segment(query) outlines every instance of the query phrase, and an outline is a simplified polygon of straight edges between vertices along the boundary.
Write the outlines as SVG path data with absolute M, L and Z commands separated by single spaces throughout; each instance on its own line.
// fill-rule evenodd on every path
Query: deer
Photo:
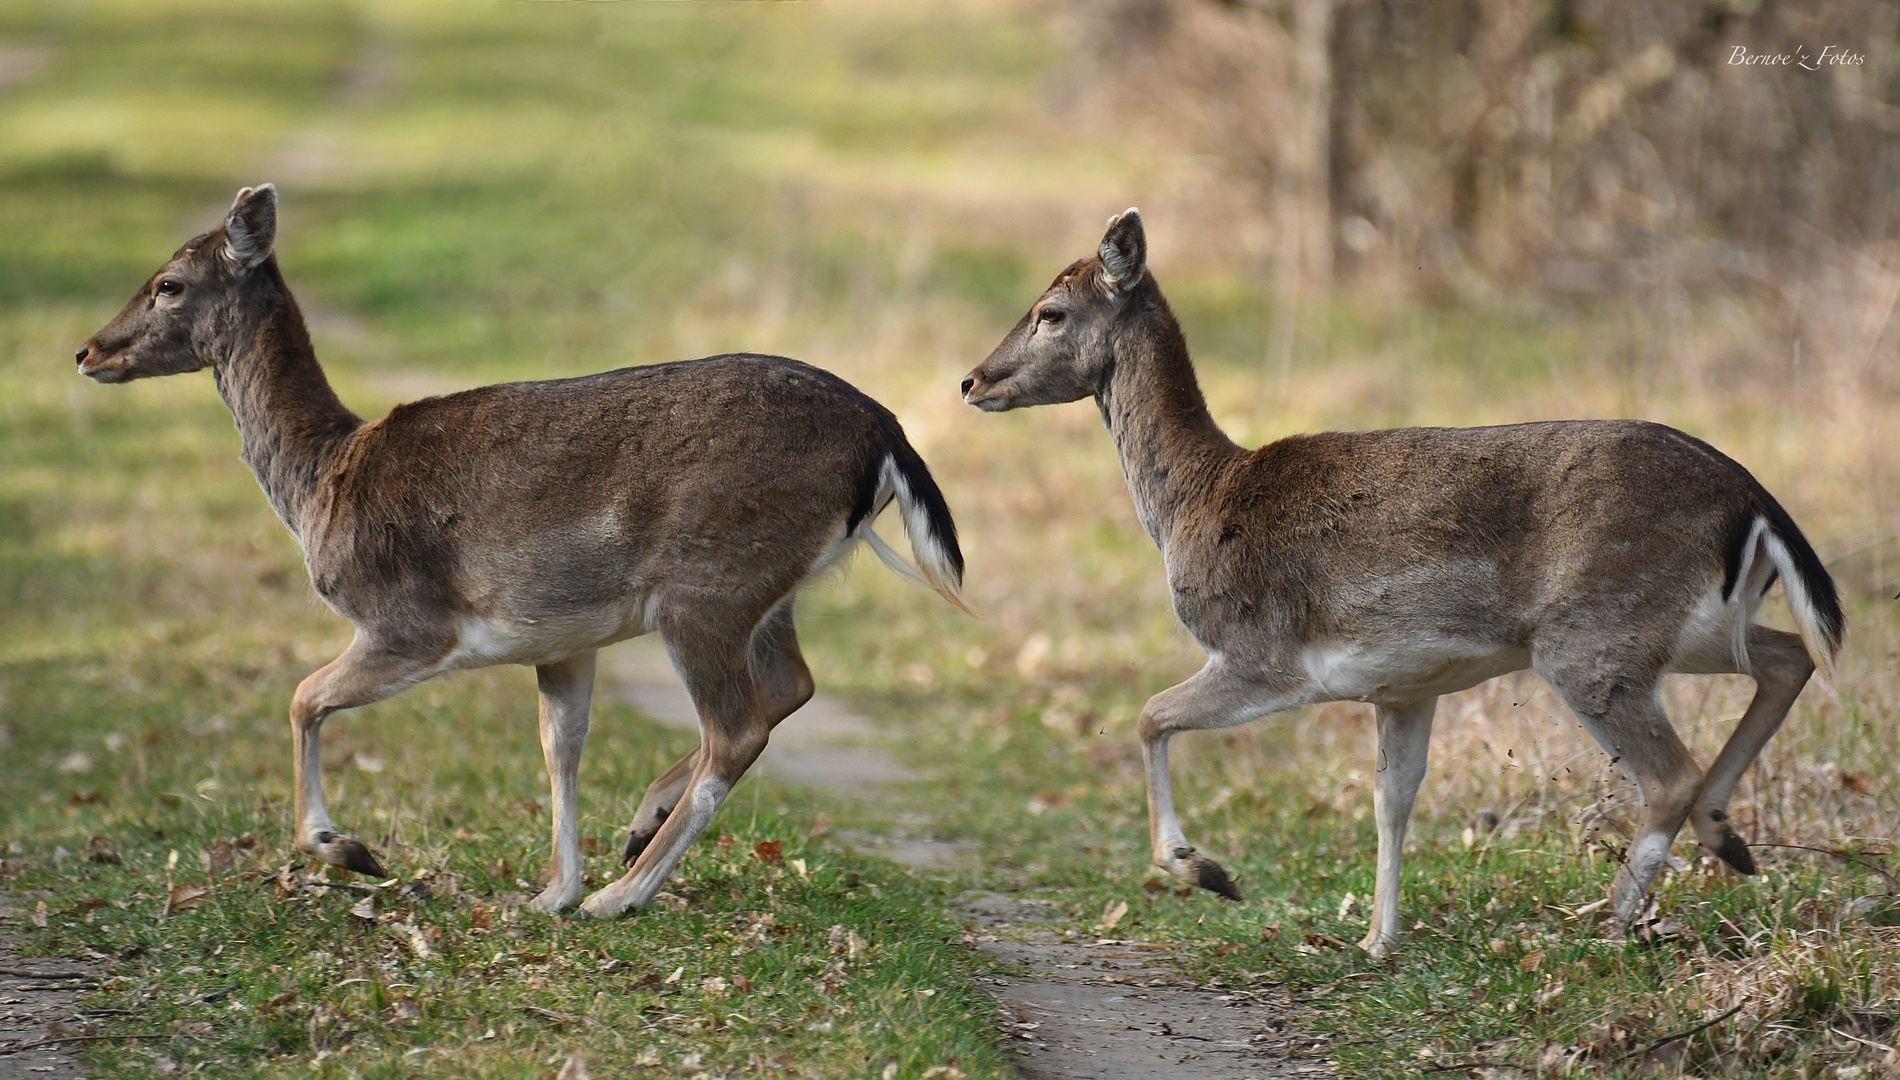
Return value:
M 325 864 L 382 878 L 385 868 L 365 843 L 337 830 L 324 805 L 318 732 L 331 714 L 371 704 L 445 672 L 507 663 L 534 666 L 552 816 L 549 880 L 530 908 L 605 918 L 646 907 L 768 740 L 771 730 L 815 693 L 794 629 L 795 594 L 864 543 L 892 569 L 960 606 L 964 566 L 954 519 L 938 485 L 890 411 L 834 374 L 785 357 L 737 353 L 552 380 L 491 385 L 402 404 L 366 423 L 332 392 L 274 254 L 278 194 L 267 184 L 241 189 L 221 225 L 185 243 L 76 354 L 79 373 L 105 384 L 209 369 L 241 437 L 241 453 L 274 510 L 300 544 L 315 594 L 355 629 L 343 653 L 301 682 L 291 700 L 295 846 Z M 699 714 L 701 743 L 648 787 L 627 833 L 622 876 L 586 897 L 578 833 L 577 776 L 590 722 L 597 649 L 657 631 Z M 872 522 L 894 501 L 911 541 L 914 569 L 872 530 Z
M 1664 425 L 1630 420 L 1562 421 L 1473 428 L 1421 428 L 1300 434 L 1247 451 L 1229 439 L 1210 416 L 1181 329 L 1148 264 L 1144 225 L 1137 208 L 1111 218 L 1096 253 L 1064 268 L 997 347 L 960 382 L 963 401 L 988 413 L 1093 398 L 1113 442 L 1140 523 L 1162 553 L 1174 612 L 1208 657 L 1197 674 L 1149 699 L 1135 722 L 1144 757 L 1153 864 L 1178 881 L 1241 900 L 1230 874 L 1186 840 L 1171 795 L 1169 740 L 1182 731 L 1223 729 L 1318 702 L 1369 702 L 1376 717 L 1376 872 L 1365 951 L 1380 958 L 1397 945 L 1402 843 L 1423 777 L 1438 697 L 1526 667 L 1540 675 L 1635 784 L 1641 816 L 1609 890 L 1610 911 L 1625 932 L 1633 925 L 1685 819 L 1702 845 L 1742 875 L 1757 872 L 1748 845 L 1727 820 L 1730 797 L 1817 667 L 1830 683 L 1846 626 L 1834 582 L 1792 518 L 1748 471 L 1704 442 Z M 1750 675 L 1757 685 L 1753 699 L 1706 773 L 1678 736 L 1658 697 L 1666 673 Z M 1755 624 L 1754 614 L 1778 577 L 1798 634 Z

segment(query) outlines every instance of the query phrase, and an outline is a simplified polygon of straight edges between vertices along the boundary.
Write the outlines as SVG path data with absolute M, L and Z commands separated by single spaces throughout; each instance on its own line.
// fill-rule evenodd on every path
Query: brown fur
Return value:
M 1558 422 L 1471 429 L 1422 428 L 1293 436 L 1249 452 L 1231 443 L 1209 417 L 1180 328 L 1146 265 L 1141 218 L 1133 211 L 1112 220 L 1098 257 L 1073 263 L 964 383 L 965 399 L 988 411 L 1094 396 L 1115 443 L 1139 517 L 1164 554 L 1175 613 L 1211 657 L 1203 673 L 1151 700 L 1139 724 L 1149 762 L 1156 862 L 1184 881 L 1207 880 L 1206 860 L 1178 838 L 1166 774 L 1166 741 L 1178 730 L 1225 726 L 1314 701 L 1358 699 L 1380 708 L 1381 898 L 1367 946 L 1382 952 L 1396 925 L 1397 850 L 1417 787 L 1435 697 L 1528 665 L 1544 675 L 1637 782 L 1646 804 L 1644 865 L 1619 876 L 1617 912 L 1628 916 L 1693 803 L 1698 835 L 1739 870 L 1753 867 L 1722 813 L 1735 779 L 1773 731 L 1813 667 L 1837 651 L 1843 626 L 1831 581 L 1786 513 L 1741 466 L 1683 432 L 1641 421 Z M 1664 672 L 1737 670 L 1755 674 L 1763 689 L 1708 783 L 1662 715 L 1654 691 Z M 1801 587 L 1791 599 L 1807 640 L 1743 624 L 1767 587 L 1769 560 Z M 1740 639 L 1748 645 L 1742 658 L 1715 646 Z M 1762 572 L 1733 581 L 1742 562 Z
M 358 631 L 345 654 L 303 682 L 293 701 L 299 845 L 336 865 L 381 874 L 369 849 L 330 826 L 318 779 L 317 729 L 329 713 L 379 700 L 445 670 L 504 662 L 536 665 L 542 692 L 542 734 L 555 796 L 555 855 L 542 909 L 570 908 L 581 896 L 572 781 L 585 737 L 596 647 L 655 628 L 663 634 L 702 715 L 703 747 L 650 788 L 628 846 L 639 858 L 626 877 L 588 902 L 593 915 L 644 905 L 723 796 L 764 746 L 767 731 L 813 693 L 792 629 L 791 600 L 797 588 L 868 535 L 870 519 L 893 497 L 901 504 L 924 577 L 954 602 L 963 569 L 948 508 L 891 413 L 832 374 L 783 357 L 730 355 L 553 381 L 495 385 L 411 403 L 367 424 L 341 404 L 324 379 L 299 311 L 274 261 L 275 192 L 268 186 L 242 191 L 224 227 L 186 244 L 78 354 L 81 373 L 107 383 L 210 367 L 242 435 L 242 455 L 280 516 L 301 541 L 315 591 Z M 668 813 L 695 790 L 708 801 L 697 815 Z

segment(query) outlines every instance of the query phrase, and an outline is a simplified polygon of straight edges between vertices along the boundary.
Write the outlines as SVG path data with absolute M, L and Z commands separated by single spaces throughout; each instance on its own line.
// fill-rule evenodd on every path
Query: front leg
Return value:
M 1384 957 L 1397 940 L 1402 846 L 1418 790 L 1425 774 L 1437 698 L 1399 707 L 1378 706 L 1376 714 L 1378 745 L 1374 801 L 1378 840 L 1377 863 L 1373 906 L 1368 933 L 1359 945 L 1374 958 Z
M 1168 744 L 1173 735 L 1184 730 L 1208 730 L 1232 727 L 1303 702 L 1303 695 L 1289 680 L 1262 681 L 1236 675 L 1213 660 L 1189 680 L 1155 695 L 1144 708 L 1137 724 L 1146 767 L 1153 864 L 1185 884 L 1206 888 L 1232 901 L 1242 898 L 1228 874 L 1218 863 L 1197 853 L 1181 831 L 1172 798 Z
M 381 863 L 364 843 L 337 830 L 325 808 L 321 779 L 320 727 L 330 713 L 381 701 L 429 675 L 433 661 L 379 646 L 360 632 L 351 645 L 336 659 L 304 680 L 294 693 L 290 711 L 293 740 L 294 829 L 297 847 L 327 864 L 378 878 L 389 876 Z
M 534 911 L 553 914 L 577 906 L 584 892 L 583 867 L 579 845 L 577 778 L 589 726 L 597 652 L 591 649 L 560 661 L 536 666 L 539 695 L 539 727 L 551 792 L 552 831 L 549 885 L 527 905 Z

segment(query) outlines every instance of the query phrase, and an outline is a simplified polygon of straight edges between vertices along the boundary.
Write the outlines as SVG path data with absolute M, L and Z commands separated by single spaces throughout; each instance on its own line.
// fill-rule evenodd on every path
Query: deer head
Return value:
M 1072 401 L 1098 394 L 1111 374 L 1116 327 L 1134 295 L 1148 282 L 1145 235 L 1138 209 L 1132 208 L 1110 219 L 1096 256 L 1079 260 L 1063 271 L 990 355 L 961 382 L 964 401 L 988 412 L 1015 408 Z
M 245 292 L 242 287 L 272 256 L 276 224 L 276 193 L 272 184 L 241 188 L 223 226 L 190 241 L 161 267 L 106 326 L 94 334 L 75 354 L 80 373 L 103 384 L 200 370 L 225 358 L 219 344 L 226 336 Z

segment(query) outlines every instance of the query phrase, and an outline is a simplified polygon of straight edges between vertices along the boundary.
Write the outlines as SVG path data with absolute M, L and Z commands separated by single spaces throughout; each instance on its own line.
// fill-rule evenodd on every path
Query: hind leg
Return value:
M 645 907 L 666 881 L 692 842 L 705 830 L 717 809 L 766 744 L 770 728 L 760 708 L 755 684 L 747 669 L 749 645 L 744 633 L 724 636 L 716 626 L 704 628 L 677 625 L 668 633 L 682 674 L 700 717 L 702 742 L 679 802 L 624 876 L 586 899 L 580 910 L 589 917 L 609 917 Z
M 793 616 L 793 599 L 788 597 L 773 610 L 754 632 L 750 650 L 749 666 L 767 724 L 773 727 L 808 702 L 816 687 L 797 644 Z M 622 864 L 631 866 L 657 833 L 685 791 L 697 762 L 698 749 L 680 759 L 650 785 L 635 813 L 623 851 Z
M 1657 696 L 1660 672 L 1640 677 L 1602 674 L 1601 670 L 1552 670 L 1539 663 L 1538 669 L 1553 685 L 1595 740 L 1618 762 L 1637 787 L 1643 812 L 1634 838 L 1611 887 L 1611 907 L 1620 925 L 1627 926 L 1640 914 L 1644 900 L 1702 787 L 1703 773 L 1673 727 Z
M 1690 818 L 1700 843 L 1740 873 L 1753 875 L 1757 869 L 1743 838 L 1727 823 L 1727 806 L 1741 778 L 1779 728 L 1815 668 L 1799 636 L 1753 624 L 1747 630 L 1748 673 L 1757 681 L 1757 691 L 1727 743 L 1709 768 Z M 1726 650 L 1715 650 L 1708 656 L 1691 658 L 1682 668 L 1687 673 L 1703 674 L 1734 673 L 1738 666 Z

